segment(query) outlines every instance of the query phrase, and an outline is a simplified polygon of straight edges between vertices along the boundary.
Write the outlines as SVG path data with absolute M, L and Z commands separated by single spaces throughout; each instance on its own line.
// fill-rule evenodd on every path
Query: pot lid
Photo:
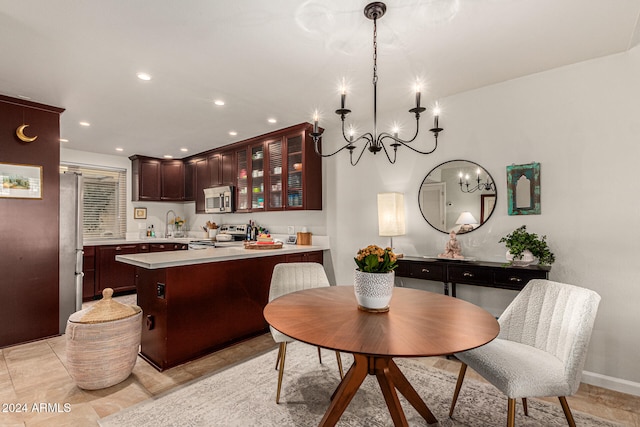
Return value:
M 102 291 L 103 298 L 88 308 L 74 313 L 69 317 L 69 321 L 75 323 L 100 323 L 118 320 L 133 316 L 141 311 L 139 306 L 123 304 L 112 299 L 113 292 L 113 288 L 107 288 Z

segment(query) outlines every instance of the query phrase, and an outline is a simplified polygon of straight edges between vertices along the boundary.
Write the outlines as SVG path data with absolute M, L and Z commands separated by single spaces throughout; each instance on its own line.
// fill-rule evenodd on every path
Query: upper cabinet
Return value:
M 133 200 L 166 201 L 196 201 L 196 213 L 205 213 L 204 188 L 223 186 L 235 186 L 235 204 L 237 212 L 250 212 L 292 210 L 322 210 L 322 176 L 321 157 L 315 153 L 311 136 L 312 126 L 309 122 L 297 125 L 199 154 L 183 160 L 164 160 L 132 155 L 132 170 Z
M 132 197 L 133 201 L 185 201 L 185 169 L 182 160 L 163 160 L 136 155 L 130 157 L 132 164 Z
M 182 160 L 163 160 L 161 163 L 161 170 L 160 174 L 161 182 L 161 192 L 160 199 L 164 201 L 184 201 L 185 197 L 184 196 L 185 185 L 184 164 Z

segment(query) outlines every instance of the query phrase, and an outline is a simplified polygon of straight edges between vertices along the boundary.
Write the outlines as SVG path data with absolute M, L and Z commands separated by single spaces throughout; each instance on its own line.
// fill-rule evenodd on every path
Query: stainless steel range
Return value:
M 247 224 L 235 225 L 224 225 L 224 224 L 220 226 L 216 239 L 216 240 L 221 242 L 224 241 L 242 241 L 246 239 L 247 231 Z

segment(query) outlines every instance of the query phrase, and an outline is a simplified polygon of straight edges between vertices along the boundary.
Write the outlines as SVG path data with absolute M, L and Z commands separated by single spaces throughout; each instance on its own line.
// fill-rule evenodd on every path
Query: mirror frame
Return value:
M 418 191 L 418 206 L 421 214 L 427 223 L 434 229 L 447 235 L 450 231 L 440 229 L 433 225 L 427 218 L 423 210 L 421 194 L 425 182 L 430 175 L 439 168 L 449 163 L 458 162 L 466 162 L 475 167 L 481 168 L 487 175 L 490 180 L 494 183 L 494 187 L 496 186 L 496 182 L 492 175 L 488 172 L 486 168 L 475 162 L 463 159 L 455 159 L 442 162 L 430 170 L 420 184 Z M 496 188 L 493 194 L 488 193 L 484 193 L 479 189 L 478 195 L 480 199 L 481 206 L 479 211 L 481 216 L 479 225 L 473 229 L 462 234 L 466 234 L 478 229 L 488 221 L 496 210 L 498 193 L 497 188 Z M 484 203 L 493 204 L 491 212 L 486 216 L 485 210 L 487 207 Z

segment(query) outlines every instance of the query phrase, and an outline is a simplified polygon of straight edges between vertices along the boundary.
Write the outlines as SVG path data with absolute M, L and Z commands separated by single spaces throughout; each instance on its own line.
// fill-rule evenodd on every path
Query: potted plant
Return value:
M 523 225 L 500 239 L 498 243 L 505 243 L 507 250 L 507 258 L 513 265 L 529 265 L 537 258 L 539 263 L 545 265 L 550 265 L 555 261 L 555 257 L 547 245 L 545 234 L 541 237 L 534 233 L 530 233 L 526 231 L 526 225 Z
M 370 245 L 365 248 L 360 249 L 354 259 L 358 268 L 354 272 L 354 289 L 359 309 L 374 312 L 385 312 L 389 310 L 389 303 L 391 299 L 395 276 L 394 271 L 397 266 L 397 258 L 390 247 L 383 249 L 376 245 Z

